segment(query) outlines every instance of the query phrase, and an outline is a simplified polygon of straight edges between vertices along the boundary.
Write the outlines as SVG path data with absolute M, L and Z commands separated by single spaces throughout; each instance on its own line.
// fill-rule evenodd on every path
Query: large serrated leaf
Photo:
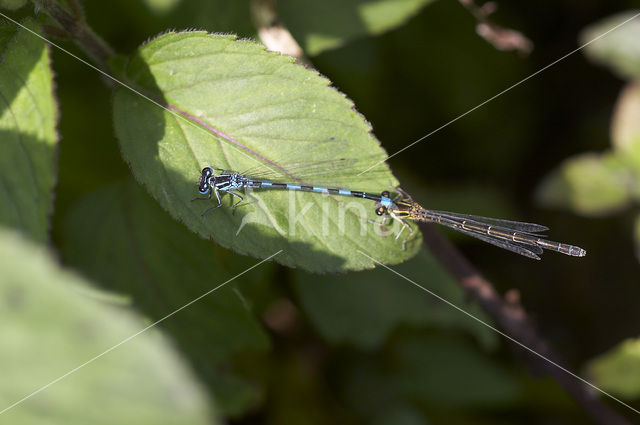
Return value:
M 131 297 L 136 306 L 154 320 L 162 318 L 255 264 L 255 260 L 247 261 L 210 244 L 194 235 L 173 220 L 134 182 L 127 182 L 100 189 L 75 204 L 66 220 L 64 246 L 65 259 L 105 287 Z M 240 352 L 265 350 L 268 346 L 267 337 L 248 309 L 236 286 L 241 283 L 248 285 L 263 276 L 269 266 L 263 265 L 256 270 L 239 278 L 190 306 L 161 324 L 174 339 L 201 379 L 209 385 L 220 408 L 226 414 L 237 414 L 256 402 L 260 395 L 257 387 L 235 375 L 229 364 L 231 356 Z
M 48 218 L 52 211 L 53 189 L 55 178 L 55 159 L 57 109 L 53 93 L 52 73 L 50 67 L 48 47 L 46 43 L 23 29 L 17 30 L 14 37 L 4 45 L 0 65 L 0 188 L 0 222 L 7 226 L 19 229 L 36 241 L 43 241 L 47 239 Z M 37 25 L 31 20 L 27 20 L 25 26 L 34 31 L 39 32 Z M 0 21 L 0 26 L 10 28 L 9 24 Z
M 296 287 L 303 307 L 313 324 L 325 338 L 334 343 L 347 343 L 366 349 L 375 349 L 382 344 L 394 328 L 402 324 L 469 330 L 486 346 L 495 344 L 495 335 L 489 329 L 464 315 L 422 290 L 384 269 L 340 276 L 318 276 L 300 273 L 296 274 Z M 427 289 L 481 318 L 487 322 L 491 321 L 476 306 L 466 304 L 464 293 L 435 261 L 426 250 L 422 250 L 416 257 L 396 268 L 402 274 L 416 280 Z
M 148 323 L 104 293 L 99 292 L 78 276 L 62 269 L 42 248 L 7 230 L 0 228 L 0 338 L 2 345 L 0 352 L 0 411 L 111 348 L 145 328 Z M 89 424 L 206 424 L 219 423 L 212 418 L 212 408 L 207 398 L 167 341 L 157 329 L 150 329 L 82 367 L 2 414 L 2 423 L 37 425 L 46 423 Z
M 204 165 L 242 171 L 262 164 L 281 173 L 282 179 L 291 181 L 290 164 L 346 158 L 359 161 L 359 168 L 350 175 L 337 176 L 332 186 L 378 193 L 398 184 L 384 163 L 371 172 L 357 176 L 359 171 L 384 160 L 386 155 L 370 132 L 370 126 L 353 108 L 353 104 L 317 73 L 294 63 L 292 58 L 266 51 L 256 43 L 202 32 L 167 33 L 142 46 L 127 67 L 127 75 L 138 87 L 165 103 L 171 113 L 124 89 L 117 90 L 114 99 L 114 121 L 124 158 L 128 161 L 137 179 L 142 182 L 165 209 L 195 232 L 238 252 L 265 258 L 283 249 L 274 259 L 283 264 L 320 272 L 371 268 L 375 264 L 357 250 L 366 252 L 383 262 L 396 263 L 412 256 L 420 246 L 420 235 L 416 231 L 404 244 L 382 235 L 381 227 L 368 221 L 375 218 L 373 201 L 355 198 L 273 190 L 255 191 L 243 205 L 232 211 L 230 195 L 223 196 L 223 207 L 202 215 L 218 202 L 191 202 L 197 195 L 196 182 Z
M 623 397 L 630 398 L 636 398 L 640 396 L 640 338 L 627 339 L 607 352 L 590 361 L 587 367 L 588 374 L 593 383 L 604 390 Z
M 326 0 L 322 1 L 310 0 L 278 0 L 277 5 L 277 11 L 285 26 L 289 29 L 308 55 L 316 55 L 325 50 L 337 47 L 357 37 L 379 34 L 402 24 L 421 9 L 434 0 Z
M 584 50 L 586 55 L 595 62 L 608 66 L 615 73 L 624 78 L 640 78 L 640 72 L 640 36 L 640 16 L 633 18 L 640 10 L 633 10 L 611 16 L 591 25 L 582 31 L 580 38 L 580 45 L 587 44 Z M 600 39 L 596 39 L 604 34 L 607 34 Z

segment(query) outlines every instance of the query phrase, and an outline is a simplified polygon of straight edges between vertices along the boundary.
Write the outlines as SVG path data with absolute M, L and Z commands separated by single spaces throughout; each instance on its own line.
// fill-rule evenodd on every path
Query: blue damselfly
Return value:
M 359 198 L 371 200 L 382 206 L 391 207 L 393 203 L 388 196 L 362 191 L 357 191 L 341 188 L 335 188 L 318 185 L 298 183 L 288 183 L 271 179 L 260 178 L 259 172 L 247 172 L 243 173 L 211 167 L 204 167 L 198 182 L 198 189 L 201 195 L 209 195 L 206 199 L 210 199 L 214 194 L 219 204 L 211 209 L 221 207 L 221 193 L 228 193 L 239 200 L 231 206 L 234 208 L 244 200 L 244 197 L 237 192 L 248 188 L 257 189 L 275 189 L 310 192 Z M 322 166 L 327 164 L 321 163 L 314 163 L 314 167 Z M 326 161 L 334 166 L 341 162 Z M 309 170 L 305 170 L 306 176 L 313 175 Z M 269 171 L 267 175 L 273 175 Z

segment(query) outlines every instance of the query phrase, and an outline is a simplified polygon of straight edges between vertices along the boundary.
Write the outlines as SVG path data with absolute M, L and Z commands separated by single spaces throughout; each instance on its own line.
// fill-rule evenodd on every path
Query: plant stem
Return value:
M 96 64 L 102 71 L 109 71 L 108 60 L 114 56 L 114 52 L 107 43 L 94 33 L 86 23 L 83 18 L 78 4 L 74 2 L 74 11 L 76 16 L 70 13 L 55 0 L 32 0 L 35 6 L 51 17 L 75 42 Z

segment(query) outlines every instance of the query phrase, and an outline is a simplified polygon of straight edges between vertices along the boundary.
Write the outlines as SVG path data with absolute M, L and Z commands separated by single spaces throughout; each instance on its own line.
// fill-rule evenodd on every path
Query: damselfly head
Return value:
M 213 173 L 213 169 L 209 167 L 205 167 L 202 171 L 200 177 L 198 181 L 198 189 L 201 194 L 206 194 L 210 192 L 211 186 L 209 180 Z
M 390 197 L 390 193 L 387 191 L 383 191 L 380 196 L 378 201 L 376 204 L 376 208 L 375 213 L 380 216 L 387 214 L 390 208 L 393 209 L 396 207 L 393 201 Z

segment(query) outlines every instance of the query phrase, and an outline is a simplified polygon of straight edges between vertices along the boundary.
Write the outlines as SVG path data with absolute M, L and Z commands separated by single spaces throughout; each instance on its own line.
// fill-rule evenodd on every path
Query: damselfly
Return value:
M 401 200 L 395 199 L 391 201 L 391 207 L 380 202 L 376 208 L 376 214 L 381 215 L 389 214 L 393 218 L 401 222 L 403 226 L 396 236 L 396 240 L 407 225 L 405 219 L 437 223 L 502 248 L 530 258 L 539 259 L 544 249 L 556 251 L 567 255 L 581 257 L 586 256 L 586 251 L 579 247 L 567 244 L 547 240 L 539 233 L 550 230 L 546 227 L 538 224 L 505 220 L 426 209 L 411 199 L 409 195 L 400 190 Z M 381 200 L 390 197 L 389 192 L 384 191 L 381 195 Z
M 371 200 L 384 207 L 392 207 L 391 197 L 368 192 L 298 183 L 289 183 L 256 177 L 259 173 L 253 174 L 249 172 L 243 173 L 210 167 L 204 167 L 198 182 L 198 189 L 201 195 L 208 195 L 207 199 L 211 199 L 213 193 L 219 203 L 211 210 L 222 206 L 221 194 L 228 193 L 239 199 L 231 206 L 234 208 L 243 201 L 244 197 L 237 192 L 246 188 L 259 189 L 274 189 L 302 191 L 359 198 Z M 327 161 L 313 164 L 314 167 L 326 166 L 330 163 L 332 167 L 341 162 Z M 307 169 L 307 176 L 311 174 Z

